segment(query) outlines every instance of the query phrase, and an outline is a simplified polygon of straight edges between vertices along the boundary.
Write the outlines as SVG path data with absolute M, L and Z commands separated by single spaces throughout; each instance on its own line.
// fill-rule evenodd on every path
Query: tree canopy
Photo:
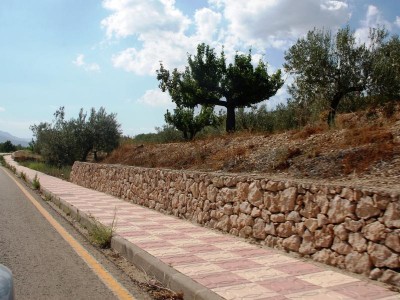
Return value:
M 235 130 L 235 108 L 242 107 L 249 107 L 273 96 L 283 84 L 280 70 L 270 76 L 267 71 L 267 65 L 261 58 L 256 67 L 253 66 L 251 51 L 246 55 L 237 53 L 234 58 L 232 63 L 227 65 L 224 51 L 218 56 L 213 48 L 203 43 L 197 46 L 197 55 L 188 55 L 188 64 L 182 73 L 175 68 L 172 72 L 164 68 L 162 62 L 159 70 L 157 70 L 157 78 L 159 81 L 159 86 L 162 91 L 168 91 L 172 99 L 177 105 L 192 108 L 198 105 L 211 106 L 222 106 L 227 108 L 226 131 L 230 132 Z
M 218 127 L 221 123 L 220 118 L 214 114 L 214 107 L 207 107 L 203 106 L 198 114 L 195 114 L 195 109 L 178 106 L 179 107 L 175 108 L 173 114 L 167 110 L 167 112 L 165 115 L 165 119 L 166 123 L 172 125 L 177 129 L 182 132 L 183 136 L 185 140 L 192 140 L 195 136 L 200 131 L 207 126 Z
M 338 105 L 343 98 L 356 94 L 366 93 L 384 95 L 391 97 L 399 93 L 399 66 L 398 62 L 399 54 L 399 37 L 393 37 L 390 41 L 386 41 L 387 32 L 384 28 L 372 29 L 367 45 L 356 40 L 355 34 L 348 26 L 341 29 L 334 35 L 329 30 L 319 29 L 313 29 L 304 37 L 299 39 L 285 54 L 285 62 L 284 67 L 287 72 L 295 75 L 294 82 L 289 88 L 289 92 L 295 101 L 310 103 L 318 99 L 323 99 L 329 103 L 328 124 L 333 126 Z
M 97 111 L 92 107 L 89 116 L 81 109 L 77 119 L 65 120 L 65 114 L 64 107 L 60 107 L 54 114 L 54 119 L 52 123 L 43 122 L 37 125 L 31 126 L 35 140 L 33 144 L 34 151 L 42 155 L 46 162 L 56 165 L 70 165 L 77 160 L 85 161 L 90 151 L 94 151 L 95 160 L 97 151 L 109 152 L 118 146 L 121 133 L 120 126 L 116 119 L 116 114 L 107 114 L 103 106 Z

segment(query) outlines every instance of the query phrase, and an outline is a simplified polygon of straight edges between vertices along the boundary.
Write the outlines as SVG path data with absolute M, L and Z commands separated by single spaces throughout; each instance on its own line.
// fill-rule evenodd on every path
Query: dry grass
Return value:
M 298 130 L 292 131 L 293 137 L 293 139 L 306 139 L 311 136 L 313 135 L 327 131 L 329 129 L 327 125 L 325 124 L 320 123 L 318 124 L 308 125 L 306 126 L 300 130 Z
M 248 173 L 257 172 L 280 174 L 287 176 L 305 176 L 319 178 L 339 178 L 352 173 L 365 174 L 372 168 L 376 169 L 379 162 L 385 162 L 386 166 L 398 157 L 400 151 L 399 138 L 400 124 L 396 123 L 400 118 L 400 112 L 398 109 L 391 119 L 385 118 L 383 113 L 374 111 L 372 120 L 370 111 L 338 115 L 338 124 L 336 128 L 329 129 L 323 122 L 307 126 L 301 130 L 272 134 L 252 134 L 248 132 L 239 132 L 231 135 L 213 136 L 204 137 L 190 142 L 184 142 L 164 144 L 124 144 L 110 155 L 104 162 L 149 167 L 211 171 L 242 172 Z
M 384 126 L 371 125 L 369 126 L 359 127 L 350 129 L 345 131 L 344 137 L 343 146 L 357 146 L 374 143 L 379 145 L 393 142 L 393 135 L 388 128 Z

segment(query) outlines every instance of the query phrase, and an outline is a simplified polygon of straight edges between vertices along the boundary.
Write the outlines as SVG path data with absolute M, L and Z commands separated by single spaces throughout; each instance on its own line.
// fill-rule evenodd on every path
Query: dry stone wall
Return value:
M 131 202 L 182 218 L 241 237 L 254 239 L 263 245 L 300 253 L 317 261 L 338 267 L 392 284 L 400 286 L 400 193 L 388 193 L 366 189 L 271 180 L 252 175 L 247 176 L 241 175 L 142 168 L 117 165 L 95 164 L 76 162 L 72 168 L 71 181 L 80 185 L 116 196 Z

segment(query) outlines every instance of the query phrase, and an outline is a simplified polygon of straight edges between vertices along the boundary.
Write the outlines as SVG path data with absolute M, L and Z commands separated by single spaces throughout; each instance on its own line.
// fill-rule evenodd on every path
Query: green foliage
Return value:
M 171 114 L 167 109 L 167 113 L 165 115 L 165 121 L 169 124 L 173 126 L 183 133 L 184 140 L 192 140 L 195 136 L 195 135 L 208 126 L 214 127 L 218 127 L 221 123 L 221 119 L 214 114 L 214 108 L 202 106 L 201 110 L 196 116 L 193 108 L 187 108 L 179 106 Z
M 163 143 L 176 142 L 183 141 L 183 137 L 181 133 L 177 130 L 176 130 L 174 126 L 168 125 L 164 125 L 161 127 L 155 127 L 156 133 L 149 133 L 139 134 L 134 137 L 132 141 L 132 142 L 137 143 Z
M 33 189 L 38 190 L 40 190 L 40 182 L 38 177 L 36 173 L 32 181 L 32 185 Z
M 90 225 L 88 229 L 88 230 L 90 241 L 94 244 L 103 249 L 108 248 L 110 248 L 111 244 L 111 240 L 115 230 L 116 222 L 116 214 L 115 212 L 114 217 L 111 226 L 108 226 L 104 225 L 97 220 L 93 217 L 90 217 L 92 221 L 91 227 Z
M 6 163 L 3 155 L 0 155 L 0 165 L 5 166 L 6 166 Z
M 26 174 L 23 172 L 21 172 L 20 175 L 21 179 L 26 182 L 27 181 Z
M 11 141 L 7 140 L 6 142 L 2 143 L 0 143 L 0 152 L 3 152 L 8 153 L 13 152 L 17 150 L 17 146 L 13 145 Z
M 367 100 L 363 95 L 367 94 L 389 98 L 398 98 L 400 94 L 400 42 L 397 35 L 388 40 L 388 32 L 383 28 L 371 29 L 368 45 L 357 43 L 353 33 L 348 26 L 341 29 L 333 36 L 330 31 L 315 29 L 308 32 L 307 36 L 298 40 L 285 54 L 285 62 L 284 66 L 287 72 L 296 76 L 294 82 L 288 89 L 295 102 L 302 103 L 308 109 L 318 101 L 320 108 L 325 109 L 323 102 L 327 101 L 329 111 L 328 124 L 333 126 L 336 113 L 341 103 L 345 101 L 344 110 L 362 108 L 362 100 Z
M 72 165 L 74 161 L 78 160 L 85 161 L 90 151 L 94 152 L 95 159 L 97 159 L 97 151 L 110 152 L 118 146 L 120 135 L 120 125 L 116 120 L 116 114 L 107 114 L 102 106 L 97 112 L 93 107 L 88 117 L 81 108 L 78 118 L 67 121 L 65 117 L 64 107 L 60 107 L 54 114 L 55 118 L 52 123 L 41 123 L 30 127 L 36 139 L 33 144 L 34 151 L 40 153 L 48 164 L 60 166 L 67 165 Z
M 201 43 L 197 48 L 197 54 L 193 56 L 188 56 L 188 65 L 183 73 L 175 69 L 171 72 L 163 67 L 163 63 L 157 71 L 157 79 L 160 81 L 159 86 L 162 91 L 168 91 L 173 101 L 179 107 L 195 108 L 197 105 L 214 106 L 222 106 L 227 108 L 226 123 L 226 131 L 230 132 L 235 130 L 235 109 L 241 107 L 248 107 L 267 99 L 274 95 L 283 84 L 280 70 L 270 76 L 267 71 L 267 64 L 261 59 L 255 68 L 252 63 L 251 50 L 247 55 L 243 54 L 236 54 L 233 63 L 227 65 L 223 50 L 219 56 L 215 53 L 214 49 Z
M 71 166 L 65 166 L 59 167 L 41 162 L 33 161 L 20 161 L 19 164 L 31 169 L 44 173 L 48 175 L 60 178 L 65 180 L 69 180 L 69 178 L 71 170 Z
M 372 29 L 371 34 L 372 38 L 378 46 L 371 50 L 373 55 L 371 80 L 369 84 L 369 95 L 377 95 L 384 98 L 384 100 L 389 100 L 400 99 L 400 41 L 399 36 L 393 36 L 389 39 L 387 39 L 387 32 L 383 29 Z

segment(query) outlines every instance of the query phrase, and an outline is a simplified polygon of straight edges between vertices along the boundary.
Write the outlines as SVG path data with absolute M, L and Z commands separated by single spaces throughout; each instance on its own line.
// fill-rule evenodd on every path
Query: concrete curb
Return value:
M 151 274 L 165 286 L 175 291 L 180 291 L 184 293 L 184 299 L 205 300 L 218 300 L 225 299 L 193 280 L 189 277 L 184 275 L 138 247 L 119 236 L 112 237 L 112 248 L 114 249 L 122 255 L 129 261 L 133 263 L 147 274 Z

